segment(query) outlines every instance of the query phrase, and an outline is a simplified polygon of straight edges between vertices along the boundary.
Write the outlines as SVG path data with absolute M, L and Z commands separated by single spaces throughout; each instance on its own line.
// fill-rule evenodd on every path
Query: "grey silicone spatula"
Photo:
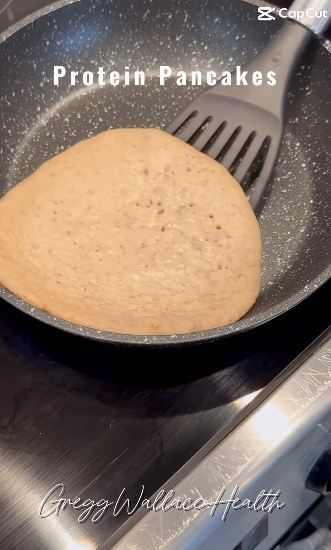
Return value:
M 293 20 L 287 20 L 280 31 L 263 51 L 241 71 L 248 71 L 247 82 L 254 71 L 261 71 L 264 80 L 261 86 L 232 84 L 228 87 L 218 83 L 199 95 L 168 127 L 167 131 L 221 162 L 232 174 L 239 183 L 253 183 L 249 190 L 250 199 L 252 207 L 256 212 L 265 193 L 267 184 L 277 158 L 283 133 L 284 119 L 284 106 L 290 80 L 300 55 L 314 35 L 320 35 L 330 21 L 331 9 L 331 0 L 297 0 L 291 5 L 290 11 L 304 11 L 308 15 L 301 18 L 299 23 Z M 274 71 L 276 75 L 276 85 L 272 86 L 267 85 L 266 78 L 268 71 Z M 312 12 L 319 12 L 325 10 L 327 17 L 312 16 Z

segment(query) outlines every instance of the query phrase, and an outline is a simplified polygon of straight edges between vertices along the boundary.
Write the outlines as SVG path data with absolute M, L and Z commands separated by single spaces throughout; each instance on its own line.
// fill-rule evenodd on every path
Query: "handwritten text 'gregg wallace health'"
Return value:
M 254 500 L 248 499 L 240 499 L 237 495 L 239 487 L 235 487 L 229 497 L 225 499 L 226 488 L 222 489 L 213 501 L 208 501 L 200 495 L 195 500 L 187 497 L 176 497 L 174 489 L 169 491 L 161 490 L 156 496 L 151 499 L 144 498 L 145 489 L 143 485 L 139 496 L 135 501 L 125 496 L 126 488 L 123 489 L 116 501 L 110 501 L 103 499 L 96 501 L 89 499 L 83 500 L 79 498 L 64 498 L 65 490 L 64 484 L 57 484 L 46 494 L 40 504 L 38 512 L 40 517 L 47 518 L 54 514 L 58 516 L 61 511 L 70 508 L 80 512 L 77 522 L 82 523 L 89 519 L 94 523 L 99 522 L 109 510 L 114 518 L 125 512 L 130 517 L 141 507 L 149 510 L 166 512 L 172 509 L 183 511 L 202 510 L 210 507 L 210 516 L 214 516 L 219 508 L 223 508 L 221 519 L 225 521 L 231 508 L 235 510 L 246 509 L 253 511 L 270 513 L 275 509 L 279 510 L 287 505 L 277 499 L 282 492 L 268 491 L 262 490 Z

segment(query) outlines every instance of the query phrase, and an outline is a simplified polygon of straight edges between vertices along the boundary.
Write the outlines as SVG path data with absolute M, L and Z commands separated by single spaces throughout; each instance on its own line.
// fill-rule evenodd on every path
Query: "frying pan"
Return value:
M 55 4 L 27 18 L 0 37 L 1 111 L 0 146 L 0 194 L 26 177 L 43 162 L 78 141 L 111 127 L 158 126 L 165 128 L 202 88 L 177 87 L 172 79 L 163 87 L 158 87 L 158 79 L 152 77 L 161 65 L 170 65 L 175 70 L 230 70 L 252 58 L 263 48 L 282 25 L 280 17 L 272 21 L 258 21 L 257 6 L 237 0 L 222 3 L 218 0 L 129 0 L 82 0 L 78 3 L 66 0 Z M 46 323 L 73 333 L 103 341 L 132 344 L 177 344 L 197 342 L 238 333 L 255 327 L 287 311 L 309 295 L 329 278 L 331 271 L 331 254 L 329 226 L 331 205 L 329 178 L 331 149 L 330 138 L 331 100 L 331 56 L 325 44 L 316 42 L 303 58 L 290 90 L 286 129 L 279 160 L 274 172 L 270 195 L 259 218 L 264 247 L 261 295 L 256 304 L 243 319 L 229 326 L 197 333 L 169 336 L 136 336 L 97 331 L 71 324 L 31 307 L 0 286 L 0 296 L 21 310 Z M 71 87 L 67 78 L 58 88 L 53 85 L 53 65 L 62 65 L 73 70 L 95 70 L 100 66 L 116 69 L 129 65 L 132 70 L 149 68 L 152 76 L 143 87 L 121 85 L 117 87 Z

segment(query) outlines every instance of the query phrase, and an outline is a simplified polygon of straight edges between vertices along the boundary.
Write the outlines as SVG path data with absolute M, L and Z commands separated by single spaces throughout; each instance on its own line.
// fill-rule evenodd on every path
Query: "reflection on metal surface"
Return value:
M 49 524 L 47 522 L 46 528 L 47 528 L 54 532 L 57 541 L 61 542 L 61 549 L 66 550 L 96 550 L 97 546 L 91 541 L 86 538 L 77 536 L 77 538 L 69 534 L 60 523 L 59 519 L 53 515 L 50 519 L 51 520 Z
M 252 427 L 256 433 L 257 437 L 266 443 L 270 443 L 281 436 L 286 430 L 290 421 L 290 417 L 287 415 L 286 410 L 282 409 L 277 403 L 270 402 L 260 409 L 253 415 L 251 420 L 252 424 Z
M 1 456 L 1 467 L 3 472 L 2 481 L 2 488 L 5 494 L 9 496 L 15 504 L 11 512 L 16 513 L 18 516 L 23 513 L 23 499 L 30 512 L 29 517 L 25 516 L 26 521 L 33 524 L 35 532 L 38 533 L 38 540 L 42 543 L 44 548 L 49 548 L 53 539 L 61 550 L 96 550 L 97 545 L 87 537 L 82 535 L 82 531 L 81 527 L 76 520 L 70 524 L 70 533 L 69 526 L 66 528 L 61 518 L 54 515 L 44 519 L 39 516 L 36 504 L 40 499 L 40 494 L 46 494 L 50 487 L 42 489 L 38 481 L 38 477 L 30 474 L 27 470 L 23 470 L 15 467 L 15 461 L 11 454 L 9 447 Z M 29 487 L 29 491 L 23 491 L 23 487 Z M 33 478 L 34 485 L 30 484 Z
M 269 443 L 281 436 L 287 428 L 290 420 L 285 410 L 280 408 L 277 404 L 270 402 L 271 403 L 266 403 L 263 409 L 259 409 L 252 417 L 252 426 L 258 437 L 267 443 Z M 239 409 L 251 403 L 257 396 L 261 392 L 255 391 L 239 399 L 234 403 Z
M 238 408 L 240 410 L 244 407 L 251 403 L 257 396 L 260 392 L 260 390 L 256 390 L 258 391 L 252 392 L 236 400 L 234 403 Z

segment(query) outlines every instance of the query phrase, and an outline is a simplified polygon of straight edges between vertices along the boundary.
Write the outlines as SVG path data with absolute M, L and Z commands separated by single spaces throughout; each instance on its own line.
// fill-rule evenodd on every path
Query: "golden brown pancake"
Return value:
M 88 327 L 112 332 L 144 335 L 185 333 L 218 327 L 237 321 L 252 307 L 259 293 L 261 248 L 260 231 L 254 214 L 241 188 L 223 166 L 174 137 L 155 129 L 119 129 L 106 132 L 78 144 L 48 161 L 29 177 L 6 194 L 0 201 L 0 282 L 11 291 L 32 305 L 62 319 Z

